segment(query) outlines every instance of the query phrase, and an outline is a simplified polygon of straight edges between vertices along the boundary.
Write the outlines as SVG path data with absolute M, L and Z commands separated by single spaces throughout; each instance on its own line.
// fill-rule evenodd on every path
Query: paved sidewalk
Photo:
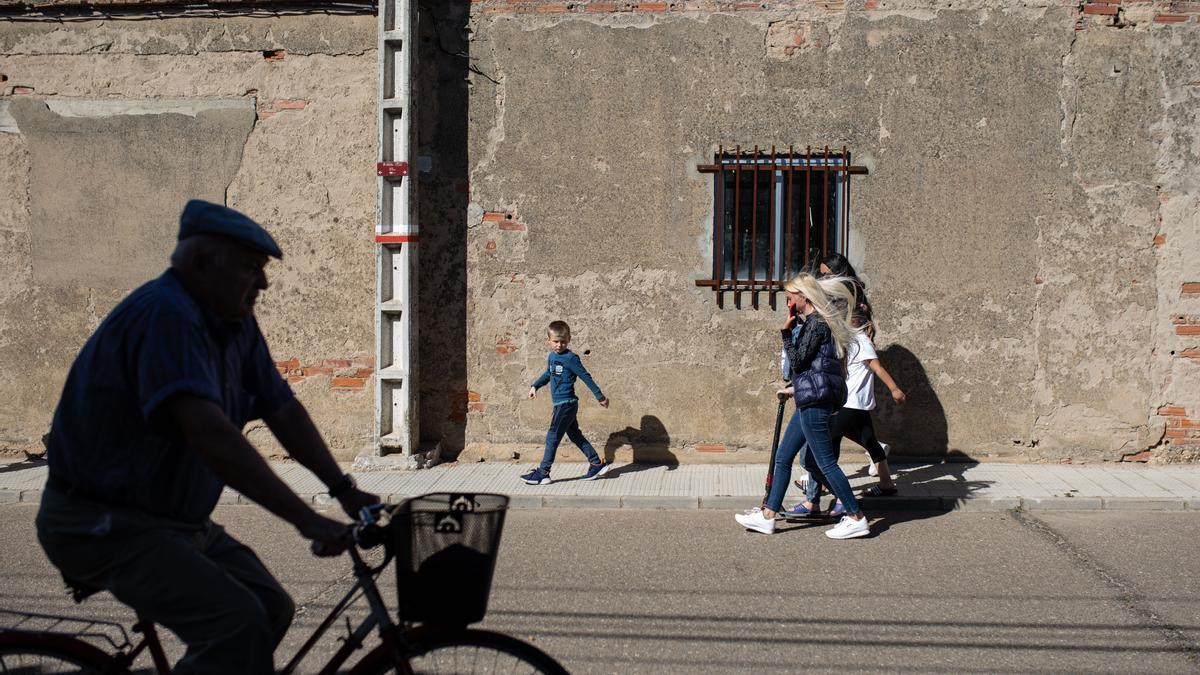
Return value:
M 900 495 L 865 500 L 867 512 L 906 510 L 950 510 L 1001 511 L 1020 507 L 1029 510 L 1200 510 L 1200 466 L 1150 466 L 1127 464 L 1076 465 L 975 463 L 913 463 L 893 466 Z M 447 464 L 419 471 L 376 471 L 354 472 L 360 486 L 394 501 L 429 492 L 493 492 L 511 495 L 513 508 L 595 508 L 744 509 L 758 504 L 763 494 L 765 465 L 681 465 L 676 467 L 617 463 L 607 476 L 594 481 L 579 481 L 587 466 L 581 462 L 555 465 L 555 483 L 542 486 L 527 486 L 517 476 L 531 468 L 529 464 L 486 462 L 467 464 Z M 0 503 L 38 502 L 47 472 L 44 461 L 0 462 Z M 321 483 L 302 466 L 280 462 L 271 466 L 302 497 L 319 504 L 329 502 Z M 856 489 L 876 482 L 866 475 L 864 463 L 842 464 Z M 244 503 L 249 501 L 229 489 L 222 497 L 222 503 Z M 790 485 L 787 503 L 800 499 L 799 491 Z

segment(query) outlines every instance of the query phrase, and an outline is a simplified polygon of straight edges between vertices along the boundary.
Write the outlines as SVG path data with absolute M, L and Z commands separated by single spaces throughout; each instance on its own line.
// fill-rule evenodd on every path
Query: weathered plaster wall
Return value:
M 0 189 L 8 198 L 0 199 L 0 347 L 0 445 L 8 449 L 34 448 L 47 426 L 68 366 L 91 330 L 126 292 L 165 269 L 183 203 L 192 196 L 224 201 L 262 222 L 282 244 L 286 258 L 267 267 L 272 287 L 263 295 L 258 314 L 275 356 L 340 457 L 347 459 L 370 448 L 372 421 L 370 374 L 373 363 L 373 261 L 376 74 L 375 17 L 322 15 L 51 22 L 0 22 Z M 252 436 L 270 453 L 269 435 L 252 429 Z
M 455 0 L 421 5 L 418 82 L 420 152 L 431 160 L 421 179 L 421 427 L 451 453 L 537 452 L 550 402 L 523 397 L 545 362 L 544 324 L 559 317 L 574 325 L 576 346 L 614 404 L 608 411 L 584 400 L 581 423 L 595 444 L 621 458 L 753 460 L 770 442 L 778 310 L 717 307 L 712 292 L 694 285 L 711 270 L 711 178 L 694 170 L 721 144 L 846 144 L 872 174 L 855 180 L 850 255 L 871 286 L 883 361 L 911 395 L 903 409 L 883 403 L 876 422 L 900 453 L 1046 458 L 1196 460 L 1200 446 L 1200 291 L 1197 160 L 1200 150 L 1200 23 L 1179 3 L 961 3 L 781 1 L 768 3 Z M 375 16 L 186 17 L 140 21 L 0 22 L 0 190 L 0 306 L 0 447 L 37 447 L 71 358 L 108 309 L 139 281 L 164 267 L 179 208 L 191 195 L 223 199 L 267 224 L 288 253 L 272 267 L 259 315 L 279 362 L 343 459 L 368 449 L 371 437 L 375 97 Z M 83 255 L 70 260 L 70 233 L 78 233 Z M 63 105 L 89 110 L 85 118 L 63 116 Z
M 1164 17 L 1162 3 L 1084 6 L 1056 3 L 811 3 L 504 3 L 480 3 L 472 15 L 472 55 L 478 68 L 471 90 L 467 311 L 468 443 L 535 445 L 543 435 L 550 404 L 523 400 L 528 384 L 545 365 L 544 325 L 557 317 L 571 322 L 586 363 L 614 402 L 607 412 L 585 400 L 580 423 L 595 443 L 628 453 L 654 435 L 658 453 L 738 456 L 737 449 L 764 450 L 770 442 L 779 311 L 718 308 L 711 292 L 693 285 L 711 270 L 711 179 L 694 168 L 710 161 L 717 145 L 846 145 L 872 172 L 854 183 L 851 256 L 868 283 L 878 312 L 882 361 L 911 394 L 907 406 L 882 405 L 876 419 L 882 435 L 902 453 L 1113 461 L 1151 448 L 1161 461 L 1195 457 L 1200 401 L 1197 368 L 1197 126 L 1200 26 L 1191 16 Z

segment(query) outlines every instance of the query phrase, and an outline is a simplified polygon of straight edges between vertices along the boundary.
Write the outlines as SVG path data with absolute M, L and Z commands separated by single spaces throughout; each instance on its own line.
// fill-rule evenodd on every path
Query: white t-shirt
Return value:
M 856 335 L 854 344 L 850 345 L 847 356 L 847 399 L 844 405 L 845 408 L 864 410 L 873 410 L 876 405 L 874 397 L 873 385 L 874 375 L 865 362 L 869 360 L 877 359 L 877 355 L 870 339 L 865 333 L 860 333 Z

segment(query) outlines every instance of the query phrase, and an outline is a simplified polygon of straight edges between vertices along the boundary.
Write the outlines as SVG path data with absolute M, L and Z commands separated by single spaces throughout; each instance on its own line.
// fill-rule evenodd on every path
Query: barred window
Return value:
M 849 227 L 850 175 L 868 173 L 865 167 L 851 165 L 850 153 L 844 146 L 840 153 L 831 151 L 828 146 L 814 151 L 810 145 L 802 153 L 789 146 L 786 152 L 762 149 L 744 150 L 739 146 L 730 151 L 719 147 L 712 164 L 697 167 L 701 172 L 714 174 L 713 277 L 695 284 L 714 288 L 719 306 L 723 306 L 725 292 L 733 292 L 735 305 L 740 307 L 743 293 L 749 293 L 753 306 L 757 308 L 760 292 L 768 292 L 772 308 L 782 283 L 800 271 L 815 269 L 822 257 L 833 252 L 845 253 Z

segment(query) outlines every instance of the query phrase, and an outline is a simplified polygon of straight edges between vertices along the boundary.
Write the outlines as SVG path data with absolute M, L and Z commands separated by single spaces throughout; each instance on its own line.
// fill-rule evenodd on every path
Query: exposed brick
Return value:
M 352 365 L 350 359 L 324 359 L 321 363 L 322 366 L 333 368 L 347 368 Z
M 276 101 L 274 105 L 278 110 L 302 110 L 307 106 L 308 101 L 297 99 L 285 99 Z
M 1119 10 L 1117 6 L 1111 5 L 1088 4 L 1083 7 L 1083 14 L 1106 15 L 1117 15 Z
M 725 453 L 727 450 L 725 444 L 698 444 L 694 447 L 696 452 L 711 453 Z
M 1178 354 L 1183 358 L 1192 359 L 1200 361 L 1200 348 L 1188 348 L 1183 350 Z
M 497 340 L 495 349 L 497 353 L 504 354 L 512 353 L 518 350 L 518 348 L 510 337 L 504 337 Z
M 485 412 L 487 408 L 487 404 L 483 402 L 469 402 L 467 406 L 468 411 L 473 412 Z
M 296 384 L 300 382 L 304 381 L 305 377 L 298 375 L 290 375 L 287 379 L 289 384 Z
M 669 7 L 667 2 L 645 2 L 643 3 L 636 3 L 630 7 L 633 11 L 656 12 L 666 11 Z
M 374 369 L 370 368 L 360 367 L 354 372 L 353 377 L 362 378 L 369 378 L 374 374 Z
M 585 12 L 591 12 L 595 13 L 604 12 L 614 12 L 618 11 L 618 6 L 614 3 L 590 3 L 585 8 Z
M 12 89 L 12 94 L 17 95 L 24 95 L 33 94 L 35 90 L 33 87 L 25 86 L 14 86 Z
M 566 4 L 550 4 L 548 5 L 538 5 L 536 8 L 536 12 L 541 13 L 564 13 L 570 10 Z
M 1121 462 L 1137 462 L 1144 463 L 1150 461 L 1152 458 L 1152 453 L 1149 449 L 1144 451 L 1130 455 L 1126 455 L 1121 458 Z
M 276 112 L 268 110 L 262 109 L 258 109 L 256 117 L 258 119 L 266 119 L 275 116 Z
M 466 400 L 474 402 L 480 401 L 481 397 L 479 393 L 474 391 L 466 391 Z
M 485 250 L 490 251 L 494 251 L 497 249 L 497 245 L 495 241 L 488 241 L 485 245 Z
M 1165 405 L 1158 408 L 1157 414 L 1161 416 L 1182 416 L 1186 415 L 1185 407 L 1173 405 Z
M 1173 438 L 1175 439 L 1188 437 L 1189 433 L 1186 429 L 1173 428 L 1168 428 L 1164 433 L 1165 438 Z
M 512 215 L 504 212 L 485 212 L 483 216 L 483 222 L 498 222 L 511 219 Z
M 1186 15 L 1164 14 L 1156 14 L 1153 18 L 1154 23 L 1178 23 L 1185 22 L 1189 19 Z
M 1193 325 L 1177 325 L 1175 331 L 1177 335 L 1184 336 L 1200 336 L 1200 325 L 1191 324 Z
M 1200 295 L 1200 282 L 1184 282 L 1181 287 L 1181 295 L 1184 296 Z
M 300 367 L 300 362 L 298 358 L 294 358 L 284 361 L 277 361 L 276 364 L 278 367 L 283 368 L 287 370 L 292 370 L 296 369 Z
M 511 231 L 526 231 L 526 226 L 522 223 L 510 220 L 503 220 L 498 222 L 498 227 L 500 230 Z
M 1165 235 L 1159 234 L 1154 237 L 1152 242 L 1155 247 L 1159 247 L 1164 246 L 1167 240 Z
M 331 386 L 335 389 L 362 389 L 365 384 L 365 379 L 354 377 L 334 377 L 331 381 Z
M 325 367 L 306 367 L 301 370 L 301 372 L 305 377 L 317 375 L 327 375 L 331 376 L 333 373 L 333 369 Z

